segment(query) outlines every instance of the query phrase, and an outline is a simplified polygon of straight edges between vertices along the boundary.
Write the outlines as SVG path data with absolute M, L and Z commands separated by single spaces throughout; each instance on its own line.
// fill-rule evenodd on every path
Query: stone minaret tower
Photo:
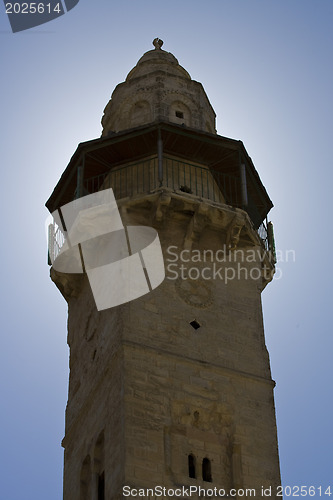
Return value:
M 267 214 L 273 205 L 242 142 L 216 135 L 214 111 L 201 84 L 193 80 L 172 54 L 162 50 L 162 40 L 154 39 L 154 49 L 144 54 L 122 83 L 117 86 L 104 112 L 102 137 L 79 145 L 46 204 L 51 213 L 81 197 L 112 187 L 124 226 L 151 226 L 158 232 L 164 256 L 166 277 L 161 285 L 137 299 L 109 309 L 97 310 L 86 273 L 63 273 L 51 268 L 51 277 L 68 303 L 68 342 L 70 349 L 70 372 L 64 448 L 64 500 L 111 500 L 123 498 L 123 488 L 185 487 L 218 488 L 226 491 L 255 488 L 258 497 L 262 488 L 275 487 L 280 481 L 273 388 L 262 320 L 261 292 L 273 276 L 275 263 L 272 225 L 267 220 Z M 50 261 L 59 253 L 61 231 L 67 228 L 50 225 Z

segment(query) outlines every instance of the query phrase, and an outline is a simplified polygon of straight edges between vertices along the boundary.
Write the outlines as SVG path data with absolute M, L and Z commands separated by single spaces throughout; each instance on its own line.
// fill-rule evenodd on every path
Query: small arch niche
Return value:
M 211 125 L 207 120 L 205 124 L 206 131 L 210 133 L 214 133 L 214 132 Z
M 189 454 L 188 457 L 188 474 L 189 478 L 196 478 L 196 460 L 194 455 L 193 454 Z
M 104 432 L 102 431 L 98 437 L 95 445 L 94 454 L 94 471 L 96 479 L 95 486 L 97 490 L 97 496 L 93 498 L 95 498 L 98 500 L 105 500 L 105 483 L 104 460 Z
M 130 111 L 130 127 L 132 128 L 149 123 L 152 121 L 151 116 L 151 110 L 149 102 L 144 100 L 143 100 L 136 102 L 132 107 Z
M 89 454 L 84 460 L 82 464 L 80 478 L 80 500 L 90 500 L 91 494 L 91 460 Z
M 98 475 L 98 479 L 97 490 L 98 500 L 105 500 L 105 481 L 104 472 L 102 472 L 102 473 Z
M 171 103 L 169 110 L 169 119 L 171 122 L 176 123 L 182 125 L 191 126 L 191 112 L 187 105 L 179 101 L 175 101 Z
M 210 482 L 212 482 L 211 466 L 211 462 L 208 458 L 204 458 L 202 462 L 202 477 L 203 481 Z

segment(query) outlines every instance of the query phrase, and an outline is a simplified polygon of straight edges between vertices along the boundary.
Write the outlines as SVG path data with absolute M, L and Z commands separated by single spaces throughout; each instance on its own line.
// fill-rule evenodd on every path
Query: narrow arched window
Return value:
M 203 480 L 208 482 L 212 482 L 211 467 L 211 463 L 209 459 L 208 458 L 204 458 L 202 462 L 202 478 Z
M 88 455 L 83 462 L 81 469 L 80 480 L 80 500 L 89 500 L 91 496 L 90 484 L 91 480 L 91 463 L 90 456 Z
M 190 478 L 196 478 L 195 463 L 195 457 L 191 454 L 189 455 L 188 456 L 188 473 Z
M 105 471 L 104 462 L 104 431 L 102 431 L 99 436 L 97 440 L 95 445 L 94 456 L 94 471 L 96 479 L 95 488 L 97 485 L 97 497 L 96 495 L 92 498 L 99 500 L 105 500 L 105 476 L 104 469 Z
M 104 472 L 102 472 L 98 477 L 98 500 L 105 500 L 105 485 Z

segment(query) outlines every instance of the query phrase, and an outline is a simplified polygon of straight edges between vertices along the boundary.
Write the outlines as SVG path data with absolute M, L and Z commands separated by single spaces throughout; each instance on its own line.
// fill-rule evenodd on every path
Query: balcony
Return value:
M 241 200 L 241 191 L 242 187 L 239 178 L 221 172 L 166 156 L 163 157 L 163 178 L 159 179 L 159 169 L 158 156 L 145 160 L 116 168 L 104 173 L 85 180 L 84 185 L 84 194 L 90 194 L 103 189 L 112 188 L 116 199 L 120 199 L 153 192 L 157 189 L 165 187 L 173 191 L 186 193 L 202 199 L 243 209 L 249 214 L 251 220 L 258 220 L 258 214 L 250 196 L 248 206 L 243 206 Z M 254 226 L 265 249 L 275 255 L 272 224 L 264 220 L 258 227 Z
M 218 204 L 222 204 L 237 208 L 241 208 L 248 212 L 251 220 L 258 219 L 258 215 L 250 197 L 248 206 L 243 206 L 241 202 L 242 196 L 240 179 L 234 176 L 199 165 L 182 161 L 168 156 L 163 156 L 162 167 L 162 177 L 159 168 L 159 159 L 157 155 L 150 158 L 108 170 L 98 175 L 84 179 L 81 189 L 82 193 L 75 193 L 75 197 L 79 197 L 105 189 L 112 188 L 116 200 L 152 193 L 165 187 L 174 192 L 182 193 Z M 275 258 L 274 240 L 271 224 L 264 221 L 257 228 L 253 222 L 253 228 L 257 231 L 263 248 Z M 49 228 L 49 250 L 52 262 L 57 256 L 64 242 L 64 236 L 58 226 L 52 224 Z
M 206 200 L 211 203 L 241 209 L 247 212 L 252 230 L 256 231 L 271 263 L 275 262 L 274 238 L 272 224 L 268 222 L 267 215 L 273 205 L 262 183 L 253 163 L 241 141 L 236 140 L 164 122 L 158 122 L 140 127 L 79 144 L 67 167 L 46 204 L 51 213 L 77 198 L 111 187 L 117 200 L 138 196 L 166 189 L 194 200 Z M 53 252 L 58 253 L 64 239 L 55 225 L 52 230 Z

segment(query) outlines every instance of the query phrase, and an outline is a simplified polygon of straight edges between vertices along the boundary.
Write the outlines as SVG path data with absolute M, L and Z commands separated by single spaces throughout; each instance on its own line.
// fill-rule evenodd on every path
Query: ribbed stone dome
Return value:
M 140 58 L 136 66 L 131 70 L 126 79 L 128 81 L 134 78 L 140 77 L 152 72 L 161 70 L 175 75 L 184 77 L 190 80 L 191 78 L 187 71 L 183 67 L 179 65 L 178 61 L 174 55 L 161 49 L 156 49 L 147 52 Z
M 147 52 L 141 57 L 136 65 L 129 73 L 125 81 L 116 87 L 104 111 L 104 115 L 102 119 L 103 136 L 159 121 L 174 123 L 206 132 L 215 133 L 215 113 L 201 84 L 191 79 L 189 73 L 180 65 L 174 55 L 161 49 L 163 42 L 157 38 L 153 42 L 155 49 Z

